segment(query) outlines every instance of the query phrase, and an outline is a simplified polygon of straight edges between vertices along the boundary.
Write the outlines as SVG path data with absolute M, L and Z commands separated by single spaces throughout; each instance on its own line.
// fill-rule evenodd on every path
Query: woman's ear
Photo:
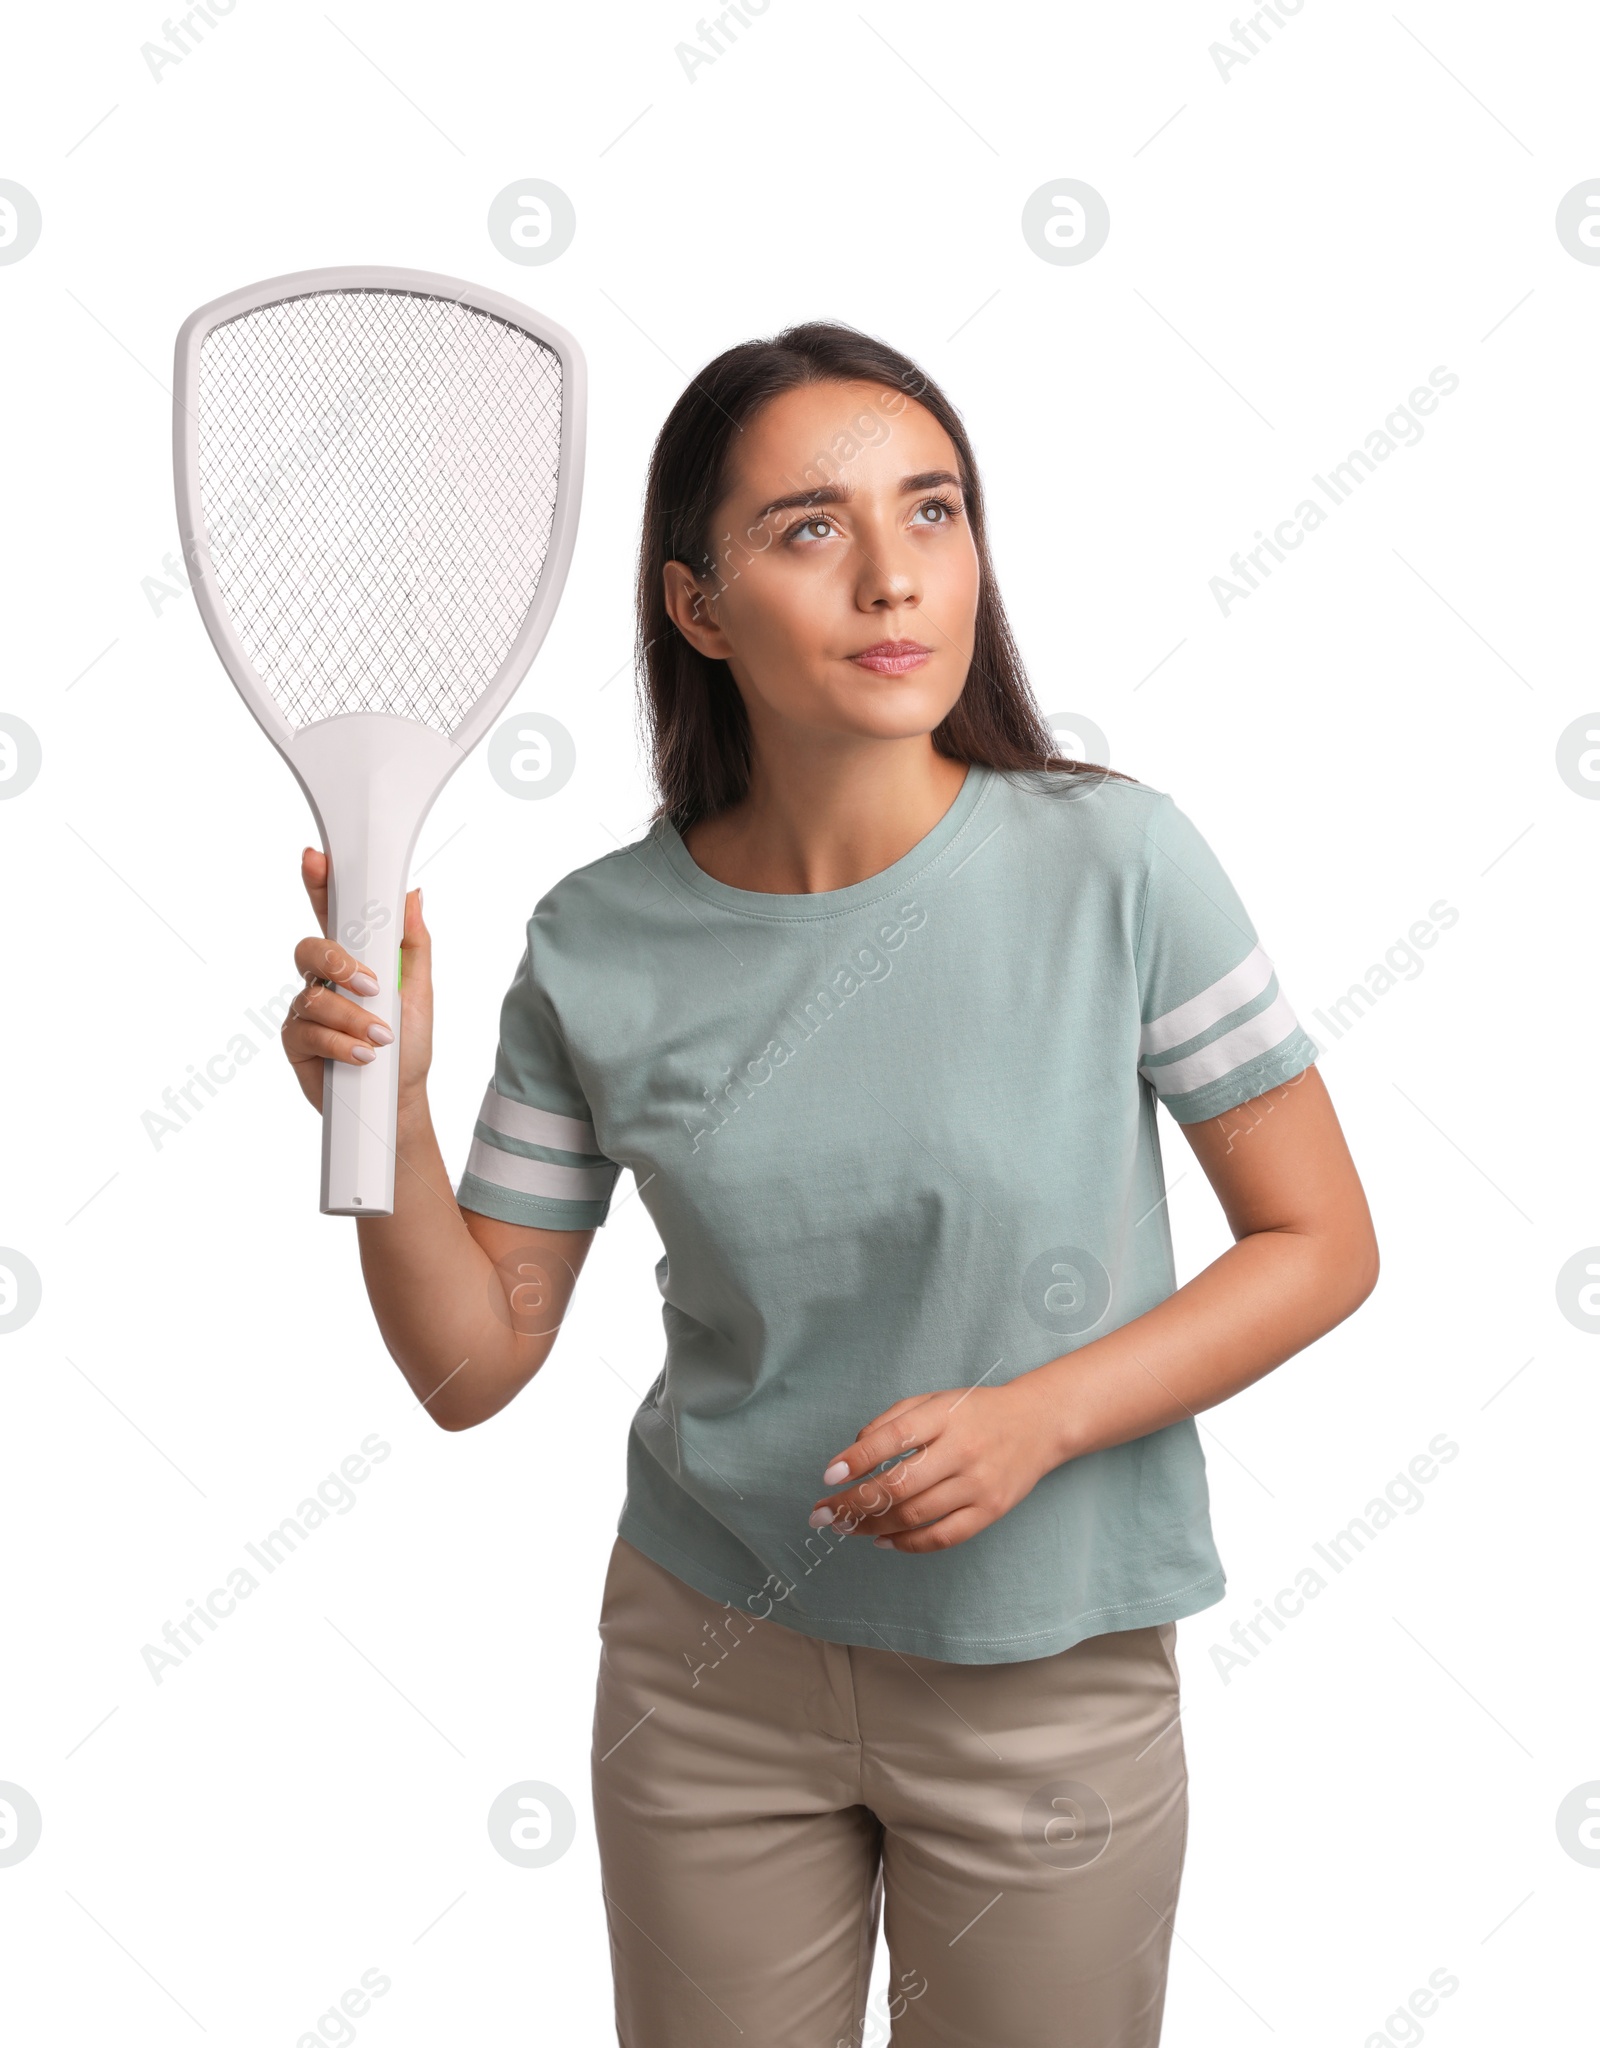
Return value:
M 670 560 L 664 564 L 664 597 L 669 616 L 685 639 L 700 653 L 714 659 L 725 659 L 730 651 L 728 640 L 715 619 L 715 593 L 681 561 Z

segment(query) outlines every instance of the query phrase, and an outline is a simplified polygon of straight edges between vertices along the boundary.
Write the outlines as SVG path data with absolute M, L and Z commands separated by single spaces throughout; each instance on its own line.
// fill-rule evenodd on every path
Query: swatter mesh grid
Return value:
M 559 356 L 519 327 L 455 301 L 395 290 L 335 289 L 263 306 L 212 330 L 200 345 L 197 462 L 203 533 L 223 604 L 251 663 L 292 728 L 359 710 L 398 714 L 451 733 L 500 669 L 536 593 L 552 535 L 558 480 L 562 389 Z

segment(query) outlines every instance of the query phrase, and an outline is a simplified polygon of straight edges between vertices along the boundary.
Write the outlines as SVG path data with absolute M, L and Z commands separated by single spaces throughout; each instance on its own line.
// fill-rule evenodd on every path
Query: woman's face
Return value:
M 930 412 L 893 389 L 869 381 L 802 385 L 767 402 L 734 443 L 727 491 L 714 519 L 709 545 L 717 567 L 701 580 L 679 561 L 666 564 L 666 598 L 674 623 L 700 652 L 726 661 L 749 711 L 754 736 L 903 738 L 933 730 L 961 695 L 973 652 L 980 571 L 960 489 L 956 448 Z

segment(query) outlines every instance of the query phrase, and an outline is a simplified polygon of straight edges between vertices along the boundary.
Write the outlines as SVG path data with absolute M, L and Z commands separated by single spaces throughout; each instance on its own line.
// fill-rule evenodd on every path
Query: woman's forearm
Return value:
M 1040 1425 L 1057 1451 L 1059 1463 L 1148 1434 L 1221 1402 L 1262 1376 L 1349 1316 L 1371 1292 L 1377 1277 L 1376 1251 L 1365 1240 L 1320 1236 L 1284 1229 L 1265 1229 L 1249 1234 L 1158 1306 L 1092 1343 L 1040 1366 L 1013 1385 L 1027 1385 L 1038 1398 Z
M 526 1381 L 554 1340 L 515 1335 L 498 1272 L 466 1226 L 438 1146 L 425 1091 L 401 1098 L 397 1126 L 393 1215 L 356 1220 L 364 1279 L 383 1340 L 417 1396 L 440 1426 L 450 1429 L 469 1426 L 500 1407 Z

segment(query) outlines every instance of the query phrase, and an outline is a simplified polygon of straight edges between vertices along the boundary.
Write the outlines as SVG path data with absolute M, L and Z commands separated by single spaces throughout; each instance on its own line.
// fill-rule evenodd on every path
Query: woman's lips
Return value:
M 917 643 L 908 641 L 878 643 L 850 657 L 855 664 L 876 673 L 887 675 L 901 675 L 919 666 L 929 658 L 931 650 Z

